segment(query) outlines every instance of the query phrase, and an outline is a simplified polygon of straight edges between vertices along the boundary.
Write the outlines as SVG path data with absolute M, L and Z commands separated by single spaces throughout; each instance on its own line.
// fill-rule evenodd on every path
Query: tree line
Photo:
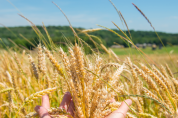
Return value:
M 2 44 L 1 47 L 3 47 L 2 45 L 7 45 L 5 46 L 11 47 L 15 45 L 15 44 L 26 47 L 30 50 L 33 46 L 29 43 L 29 41 L 36 45 L 39 43 L 39 38 L 32 28 L 30 27 L 32 26 L 26 26 L 24 27 L 0 27 L 0 37 L 2 40 L 0 44 Z M 47 30 L 50 36 L 55 44 L 65 46 L 68 40 L 69 41 L 73 43 L 75 42 L 75 38 L 73 33 L 69 26 L 46 26 Z M 93 39 L 96 43 L 100 43 L 100 41 L 95 38 L 99 38 L 102 42 L 102 43 L 108 47 L 112 46 L 115 43 L 122 45 L 126 47 L 128 46 L 128 42 L 126 42 L 120 38 L 115 34 L 107 30 L 101 30 L 97 31 L 88 33 L 89 35 L 97 37 L 91 37 L 93 38 Z M 158 38 L 154 31 L 138 31 L 130 30 L 131 36 L 132 36 L 132 40 L 135 44 L 138 43 L 140 44 L 147 43 L 159 45 L 161 43 Z M 157 32 L 159 36 L 164 44 L 165 45 L 178 45 L 178 33 L 176 34 L 167 33 L 161 32 Z M 92 47 L 94 47 L 95 46 L 93 42 L 86 34 L 80 32 L 85 29 L 81 28 L 74 28 L 81 39 L 82 39 Z M 42 26 L 37 26 L 37 28 L 41 31 L 43 35 L 47 38 L 45 31 Z M 124 36 L 119 30 L 115 29 L 112 29 L 116 32 L 123 36 Z M 129 37 L 129 35 L 128 31 L 123 31 L 128 35 Z

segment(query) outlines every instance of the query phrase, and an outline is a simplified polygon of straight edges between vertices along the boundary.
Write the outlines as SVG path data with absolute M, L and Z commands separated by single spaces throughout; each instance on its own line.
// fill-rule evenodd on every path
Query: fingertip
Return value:
M 71 93 L 70 92 L 66 92 L 64 95 L 64 96 L 71 97 Z
M 125 114 L 126 114 L 129 109 L 129 107 L 132 103 L 132 100 L 130 99 L 126 99 L 128 100 L 123 101 L 121 105 L 118 110 L 115 111 L 120 112 L 121 112 Z
M 114 98 L 113 97 L 110 101 L 110 103 L 116 102 Z
M 72 97 L 70 93 L 71 92 L 66 92 L 64 95 L 64 96 L 60 105 L 60 108 L 64 108 L 67 112 L 68 107 L 70 104 Z
M 39 105 L 38 105 L 37 106 L 36 105 L 34 109 L 38 114 L 40 107 Z
M 47 108 L 45 109 L 49 109 L 50 108 L 49 97 L 47 94 L 45 95 L 43 95 L 42 98 L 42 107 Z
M 42 99 L 48 99 L 46 98 L 50 99 L 49 98 L 47 94 L 45 95 L 44 96 L 43 94 Z
M 132 100 L 130 99 L 125 100 L 125 102 L 130 106 L 132 104 Z
M 43 108 L 45 107 L 40 106 L 36 106 L 35 109 L 35 111 L 39 114 L 40 118 L 51 118 L 49 114 L 48 113 L 47 109 Z
M 126 99 L 128 100 L 123 101 L 120 107 L 108 116 L 105 118 L 125 118 L 126 116 L 127 111 L 129 110 L 129 106 L 132 104 L 132 100 L 130 99 Z

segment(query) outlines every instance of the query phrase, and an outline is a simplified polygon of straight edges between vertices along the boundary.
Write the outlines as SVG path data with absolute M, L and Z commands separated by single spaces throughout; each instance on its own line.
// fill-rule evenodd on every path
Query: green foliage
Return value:
M 9 27 L 9 30 L 6 28 L 1 27 L 0 30 L 0 37 L 4 42 L 5 45 L 11 47 L 14 45 L 8 40 L 10 39 L 18 45 L 24 46 L 28 48 L 28 49 L 32 49 L 33 47 L 30 43 L 22 38 L 19 34 L 21 34 L 31 42 L 35 45 L 37 45 L 39 40 L 39 38 L 30 26 L 25 26 L 27 27 Z M 54 43 L 60 46 L 66 46 L 66 38 L 72 43 L 76 42 L 75 41 L 75 38 L 69 26 L 49 26 L 47 27 L 46 27 Z M 155 33 L 156 32 L 148 31 L 137 31 L 131 30 L 132 40 L 135 44 L 138 43 L 149 43 L 153 44 L 154 43 L 158 45 L 160 44 L 160 42 Z M 115 43 L 113 42 L 115 42 L 126 47 L 128 46 L 125 42 L 116 35 L 109 31 L 105 30 L 102 30 L 94 32 L 88 34 L 93 35 L 94 35 L 101 39 L 103 44 L 104 44 L 108 47 L 109 47 Z M 178 45 L 178 34 L 174 34 L 168 33 L 158 32 L 158 34 L 162 40 L 165 46 L 166 45 Z M 85 35 L 81 33 L 77 30 L 76 29 L 82 30 L 82 28 L 74 28 L 81 39 L 82 39 L 87 43 L 93 48 L 97 48 L 96 47 L 90 39 Z M 47 39 L 45 32 L 41 26 L 37 26 L 37 27 L 42 33 L 45 37 Z M 113 30 L 116 31 L 118 33 L 122 35 L 122 33 L 118 30 Z M 97 40 L 95 39 L 93 40 L 97 42 L 96 43 L 100 44 L 101 43 Z M 127 30 L 126 32 L 125 30 L 126 34 L 128 34 Z

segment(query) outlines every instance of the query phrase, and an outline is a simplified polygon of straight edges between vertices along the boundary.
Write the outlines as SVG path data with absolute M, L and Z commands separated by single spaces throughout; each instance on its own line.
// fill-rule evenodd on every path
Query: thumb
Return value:
M 118 111 L 123 113 L 126 114 L 129 109 L 129 107 L 132 103 L 133 102 L 129 99 L 128 99 L 123 102 L 122 103 L 120 107 L 118 107 L 120 108 L 115 111 L 119 112 Z
M 107 118 L 125 118 L 126 116 L 126 114 L 129 109 L 128 105 L 129 107 L 132 103 L 133 102 L 129 99 L 128 99 L 123 102 L 122 103 L 120 107 L 118 108 L 120 109 L 118 109 L 109 115 Z M 127 103 L 127 104 L 126 105 L 126 103 Z
M 39 114 L 40 118 L 51 118 L 49 114 L 48 113 L 47 109 L 43 108 L 45 107 L 40 106 L 36 106 L 35 109 L 35 111 Z

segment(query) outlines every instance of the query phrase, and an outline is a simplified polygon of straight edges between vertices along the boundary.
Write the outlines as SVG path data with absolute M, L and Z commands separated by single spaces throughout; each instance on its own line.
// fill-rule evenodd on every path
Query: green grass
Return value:
M 145 49 L 140 48 L 144 53 L 149 54 L 158 54 L 156 55 L 163 54 L 169 54 L 167 53 L 171 54 L 169 53 L 174 54 L 178 54 L 178 46 L 172 46 L 170 47 L 163 47 L 162 49 L 158 49 L 158 47 L 156 50 L 152 50 L 151 47 L 148 47 Z M 112 48 L 113 51 L 118 55 L 136 55 L 140 53 L 135 49 L 131 48 L 124 48 L 120 49 Z

